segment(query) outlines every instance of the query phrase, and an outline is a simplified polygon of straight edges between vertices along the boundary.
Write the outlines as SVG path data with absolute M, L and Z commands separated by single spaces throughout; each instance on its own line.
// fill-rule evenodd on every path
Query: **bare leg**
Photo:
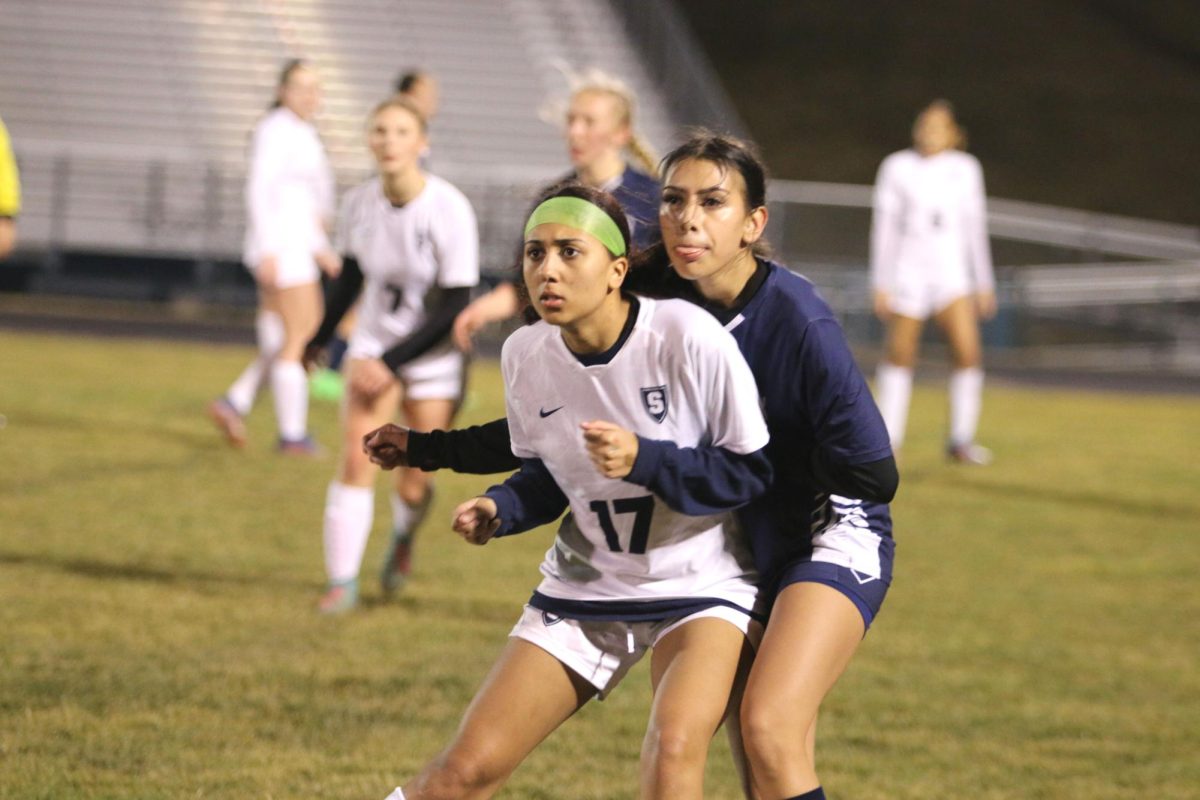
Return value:
M 521 639 L 512 638 L 469 706 L 452 743 L 402 788 L 407 800 L 479 800 L 490 797 L 533 749 L 595 694 L 595 689 L 541 648 Z
M 658 642 L 653 653 L 651 667 L 654 696 L 650 719 L 641 754 L 641 797 L 683 800 L 702 798 L 704 771 L 709 745 L 728 709 L 744 637 L 741 631 L 727 621 L 715 618 L 698 618 L 673 630 Z
M 864 634 L 864 621 L 856 606 L 840 592 L 822 584 L 803 582 L 786 586 L 777 600 L 749 678 L 741 714 L 743 731 L 755 793 L 766 800 L 790 797 L 815 789 L 820 785 L 815 768 L 814 748 L 816 719 L 821 702 L 848 665 Z

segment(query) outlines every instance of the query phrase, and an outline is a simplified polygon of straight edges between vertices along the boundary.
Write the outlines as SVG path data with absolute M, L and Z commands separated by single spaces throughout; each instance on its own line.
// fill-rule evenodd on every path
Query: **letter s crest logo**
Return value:
M 668 412 L 668 397 L 666 385 L 653 387 L 644 387 L 640 389 L 643 404 L 650 417 L 657 423 L 662 423 Z

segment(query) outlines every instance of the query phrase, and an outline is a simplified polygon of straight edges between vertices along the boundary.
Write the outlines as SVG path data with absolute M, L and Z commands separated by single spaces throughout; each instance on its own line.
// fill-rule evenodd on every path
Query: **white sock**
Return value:
M 392 510 L 393 532 L 410 532 L 413 526 L 413 520 L 416 515 L 416 510 L 402 499 L 396 490 L 392 489 L 389 496 Z
M 404 793 L 401 787 L 397 787 L 394 791 L 385 798 L 385 800 L 406 800 Z
M 271 383 L 280 440 L 295 441 L 303 439 L 307 434 L 308 388 L 307 374 L 300 362 L 276 360 L 271 366 Z
M 877 402 L 891 441 L 892 448 L 898 449 L 903 443 L 912 390 L 913 372 L 911 368 L 898 366 L 887 362 L 882 362 L 877 366 L 876 381 Z
M 266 381 L 272 362 L 284 344 L 285 333 L 282 318 L 279 314 L 269 311 L 259 311 L 256 317 L 256 336 L 258 348 L 258 354 L 229 388 L 225 395 L 229 402 L 242 416 L 246 416 L 252 408 L 258 392 Z
M 979 366 L 955 370 L 951 374 L 949 380 L 950 425 L 949 442 L 951 446 L 958 446 L 974 443 L 981 408 L 984 373 Z
M 323 534 L 326 571 L 330 582 L 337 583 L 357 579 L 373 522 L 374 504 L 374 487 L 354 487 L 334 481 L 329 484 L 325 509 Z

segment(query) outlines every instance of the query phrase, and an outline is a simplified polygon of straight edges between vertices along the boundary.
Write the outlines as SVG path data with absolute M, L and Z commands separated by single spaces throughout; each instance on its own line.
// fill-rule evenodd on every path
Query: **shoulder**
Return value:
M 657 192 L 660 188 L 659 182 L 653 177 L 630 166 L 627 166 L 622 176 L 622 186 L 628 187 L 631 191 L 646 193 Z
M 467 196 L 456 186 L 445 179 L 433 174 L 426 173 L 426 189 L 429 193 L 429 202 L 438 209 L 461 214 L 465 213 L 473 215 L 473 208 Z
M 836 318 L 831 308 L 821 295 L 817 287 L 809 279 L 798 274 L 776 262 L 768 262 L 771 272 L 764 288 L 767 292 L 765 305 L 772 310 L 769 313 L 783 323 L 791 323 L 802 328 L 807 326 L 810 322 L 821 319 L 835 320 Z
M 956 165 L 965 172 L 972 175 L 982 175 L 982 167 L 977 157 L 970 153 L 963 151 L 955 151 L 953 154 Z
M 643 305 L 642 318 L 647 329 L 669 350 L 693 353 L 700 351 L 715 351 L 731 348 L 736 349 L 736 344 L 730 334 L 710 313 L 688 301 L 677 299 L 660 299 L 638 298 Z
M 358 208 L 378 200 L 379 194 L 379 178 L 372 178 L 347 190 L 342 198 L 343 205 L 348 208 Z
M 904 170 L 913 164 L 918 156 L 912 149 L 906 149 L 889 154 L 884 158 L 880 165 L 880 173 L 886 172 L 891 173 Z
M 501 353 L 501 361 L 506 373 L 511 373 L 514 369 L 527 362 L 531 354 L 545 347 L 551 335 L 557 334 L 557 330 L 543 321 L 538 322 L 518 328 L 503 343 Z

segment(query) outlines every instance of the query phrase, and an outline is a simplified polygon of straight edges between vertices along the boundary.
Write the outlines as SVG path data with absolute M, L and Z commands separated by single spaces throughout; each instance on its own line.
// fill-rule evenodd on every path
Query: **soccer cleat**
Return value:
M 313 398 L 324 402 L 337 403 L 341 398 L 344 391 L 343 376 L 338 372 L 327 368 L 316 371 L 312 376 L 309 384 L 310 394 Z
M 358 583 L 355 578 L 348 581 L 331 583 L 318 601 L 318 610 L 320 614 L 334 615 L 341 614 L 351 611 L 356 607 L 358 599 Z
M 297 440 L 289 440 L 279 439 L 276 450 L 283 455 L 302 458 L 322 458 L 326 452 L 309 435 Z
M 211 402 L 207 409 L 208 415 L 221 431 L 230 445 L 239 448 L 243 447 L 246 443 L 246 430 L 243 417 L 233 406 L 226 397 L 222 396 Z
M 405 531 L 395 531 L 392 536 L 390 545 L 381 572 L 381 586 L 384 593 L 390 595 L 402 589 L 411 573 L 411 565 L 413 533 Z
M 956 463 L 980 466 L 991 464 L 993 457 L 991 450 L 975 443 L 968 443 L 959 445 L 950 445 L 947 449 L 947 458 Z

